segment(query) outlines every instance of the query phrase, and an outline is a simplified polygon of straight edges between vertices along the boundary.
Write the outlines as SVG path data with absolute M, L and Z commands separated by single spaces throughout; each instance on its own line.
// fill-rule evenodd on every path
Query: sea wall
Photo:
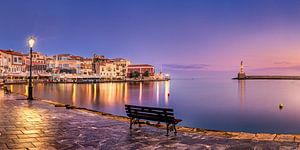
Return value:
M 239 80 L 300 80 L 300 76 L 277 76 L 273 75 L 275 76 L 270 75 L 272 76 L 266 75 L 259 75 L 255 76 L 246 76 L 242 78 L 237 77 L 232 79 Z

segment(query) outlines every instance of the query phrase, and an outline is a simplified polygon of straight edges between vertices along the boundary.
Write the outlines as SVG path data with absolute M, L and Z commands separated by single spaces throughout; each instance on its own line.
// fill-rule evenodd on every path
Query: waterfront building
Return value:
M 47 70 L 46 57 L 47 59 L 46 55 L 43 54 L 39 52 L 32 52 L 32 73 L 36 75 L 41 74 L 45 74 Z M 23 54 L 24 66 L 23 64 L 24 69 L 22 70 L 26 70 L 24 71 L 29 72 L 30 60 L 30 56 L 29 54 L 25 54 L 24 56 Z
M 94 54 L 93 56 L 92 63 L 92 70 L 95 74 L 99 74 L 100 70 L 100 65 L 105 62 L 109 62 L 110 60 L 108 58 L 104 58 L 106 57 L 102 55 L 98 55 Z
M 80 72 L 81 63 L 83 59 L 81 56 L 76 56 L 69 54 L 60 54 L 52 56 L 52 58 L 48 58 L 47 61 L 49 63 L 48 66 L 48 70 L 52 72 L 52 73 L 61 74 L 59 73 L 74 74 L 79 74 Z
M 115 79 L 117 78 L 116 71 L 116 64 L 112 61 L 109 61 L 105 62 L 97 63 L 97 65 L 99 68 L 95 70 L 99 70 L 95 73 L 100 76 L 101 79 Z
M 98 55 L 94 55 L 93 60 L 93 65 L 92 63 L 94 73 L 99 76 L 103 79 L 124 79 L 126 78 L 128 65 L 130 65 L 130 61 L 126 59 L 122 58 L 109 59 L 104 57 L 105 56 Z
M 132 63 L 128 60 L 123 58 L 116 58 L 111 60 L 115 63 L 116 67 L 116 78 L 121 79 L 125 79 L 128 71 L 127 72 L 128 66 L 129 65 Z
M 127 72 L 127 76 L 128 78 L 145 77 L 150 77 L 155 75 L 155 70 L 154 66 L 147 64 L 130 64 L 132 65 L 128 65 Z
M 23 54 L 19 52 L 17 52 L 13 50 L 0 50 L 0 72 L 2 75 L 9 74 L 17 74 L 22 73 L 23 58 Z
M 93 58 L 86 58 L 79 56 L 68 54 L 60 54 L 51 56 L 47 56 L 39 52 L 36 51 L 32 53 L 32 67 L 33 77 L 37 79 L 43 78 L 47 79 L 51 79 L 57 78 L 61 79 L 70 78 L 73 83 L 73 79 L 85 78 L 86 79 L 117 79 L 124 80 L 132 77 L 136 78 L 138 77 L 142 78 L 147 77 L 156 78 L 154 68 L 152 65 L 144 64 L 139 64 L 131 65 L 131 63 L 128 59 L 120 58 L 109 59 L 101 55 L 94 55 Z M 10 77 L 14 77 L 12 79 L 19 79 L 26 80 L 27 75 L 28 77 L 30 62 L 30 58 L 29 54 L 24 54 L 11 50 L 0 50 L 0 75 Z
M 81 74 L 92 75 L 93 73 L 92 67 L 93 61 L 93 59 L 91 58 L 84 58 L 82 61 L 80 71 Z

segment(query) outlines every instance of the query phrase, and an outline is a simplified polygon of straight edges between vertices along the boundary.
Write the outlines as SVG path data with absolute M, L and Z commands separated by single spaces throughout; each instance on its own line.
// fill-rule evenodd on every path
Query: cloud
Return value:
M 163 67 L 167 69 L 174 70 L 202 70 L 207 68 L 208 67 L 210 66 L 207 64 L 186 64 L 188 65 L 184 64 L 163 64 Z
M 291 62 L 285 61 L 277 61 L 272 64 L 279 65 L 284 65 L 293 64 Z
M 300 65 L 295 65 L 297 66 L 293 66 L 281 67 L 267 67 L 255 69 L 253 69 L 257 71 L 261 71 L 276 70 L 295 70 L 300 71 Z

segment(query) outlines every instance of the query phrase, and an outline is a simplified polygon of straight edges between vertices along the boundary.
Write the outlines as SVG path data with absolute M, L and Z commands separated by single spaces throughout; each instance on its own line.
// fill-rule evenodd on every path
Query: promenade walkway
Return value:
M 298 138 L 295 136 L 283 136 L 268 134 L 256 134 L 216 132 L 189 132 L 180 130 L 177 136 L 172 135 L 166 138 L 166 130 L 150 126 L 144 126 L 139 129 L 136 126 L 133 130 L 129 130 L 127 122 L 118 120 L 91 112 L 73 109 L 66 109 L 63 107 L 57 107 L 41 101 L 33 101 L 30 103 L 26 100 L 15 100 L 24 97 L 17 95 L 4 96 L 1 90 L 0 95 L 0 150 L 11 149 L 45 149 L 49 150 L 56 149 L 80 149 L 84 150 L 93 149 L 135 149 L 225 149 L 295 149 L 299 148 L 299 144 L 294 141 Z

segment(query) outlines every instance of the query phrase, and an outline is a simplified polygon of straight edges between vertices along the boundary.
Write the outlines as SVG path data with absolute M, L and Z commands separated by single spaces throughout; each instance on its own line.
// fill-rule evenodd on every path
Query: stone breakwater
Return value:
M 165 132 L 164 125 L 158 126 L 154 126 L 151 122 L 145 125 L 140 128 L 136 126 L 130 131 L 127 117 L 118 116 L 77 107 L 54 102 L 49 100 L 36 100 L 29 102 L 26 100 L 19 100 L 26 98 L 18 94 L 13 94 L 6 96 L 0 92 L 0 149 L 94 149 L 295 149 L 299 148 L 300 135 L 284 134 L 250 133 L 217 131 L 194 128 L 182 127 L 178 127 L 178 133 L 175 137 L 172 133 L 169 137 L 165 136 Z
M 262 76 L 264 75 L 260 76 L 247 76 L 249 75 L 242 77 L 236 77 L 232 79 L 239 80 L 300 80 L 300 76 Z

